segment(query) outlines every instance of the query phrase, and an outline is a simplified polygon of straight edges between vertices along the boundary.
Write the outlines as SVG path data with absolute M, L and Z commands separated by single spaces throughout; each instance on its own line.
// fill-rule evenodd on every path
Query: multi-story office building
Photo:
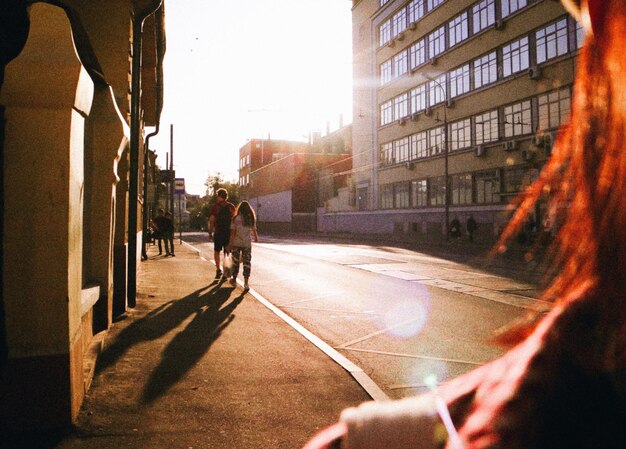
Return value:
M 445 224 L 456 216 L 463 222 L 471 213 L 478 220 L 481 240 L 492 240 L 505 220 L 507 204 L 534 179 L 549 156 L 556 130 L 568 119 L 577 52 L 582 44 L 583 31 L 556 0 L 353 0 L 353 54 L 354 58 L 353 185 L 359 211 L 367 210 L 372 219 L 364 220 L 348 212 L 327 222 L 362 232 L 399 232 L 415 239 L 445 235 Z M 545 212 L 538 207 L 534 219 L 540 223 Z

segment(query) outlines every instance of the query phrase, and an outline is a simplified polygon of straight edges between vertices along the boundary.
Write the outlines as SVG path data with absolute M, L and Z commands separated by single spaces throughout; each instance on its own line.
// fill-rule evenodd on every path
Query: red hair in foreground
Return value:
M 515 235 L 538 199 L 547 195 L 550 210 L 562 214 L 563 220 L 553 245 L 557 275 L 543 296 L 555 302 L 554 307 L 534 328 L 520 331 L 517 336 L 524 340 L 502 357 L 441 387 L 440 391 L 450 408 L 454 422 L 466 449 L 503 448 L 509 449 L 572 448 L 626 448 L 626 436 L 626 251 L 626 2 L 622 0 L 607 0 L 602 3 L 592 2 L 594 35 L 589 37 L 579 57 L 570 124 L 561 129 L 551 158 L 538 180 L 517 203 L 518 209 L 499 244 L 503 245 Z

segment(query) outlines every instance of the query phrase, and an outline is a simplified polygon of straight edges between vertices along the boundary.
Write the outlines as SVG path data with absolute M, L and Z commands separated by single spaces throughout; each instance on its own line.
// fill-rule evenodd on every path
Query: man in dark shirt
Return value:
M 210 210 L 208 227 L 209 233 L 209 238 L 213 240 L 214 244 L 214 258 L 216 266 L 216 279 L 222 277 L 221 260 L 220 252 L 224 250 L 229 243 L 230 233 L 230 227 L 235 211 L 235 207 L 232 203 L 228 202 L 228 193 L 226 189 L 221 188 L 217 190 L 217 203 L 212 206 Z

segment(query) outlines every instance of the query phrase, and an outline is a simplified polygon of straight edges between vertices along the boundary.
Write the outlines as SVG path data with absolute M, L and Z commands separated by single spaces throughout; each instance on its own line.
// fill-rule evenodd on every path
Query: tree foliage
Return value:
M 225 188 L 229 194 L 229 201 L 237 206 L 239 202 L 240 193 L 238 184 L 234 182 L 224 180 L 222 172 L 210 173 L 205 182 L 205 196 L 196 201 L 191 204 L 188 203 L 188 209 L 190 213 L 190 225 L 192 229 L 199 230 L 207 230 L 208 219 L 211 206 L 217 201 L 216 197 L 216 193 L 219 188 Z

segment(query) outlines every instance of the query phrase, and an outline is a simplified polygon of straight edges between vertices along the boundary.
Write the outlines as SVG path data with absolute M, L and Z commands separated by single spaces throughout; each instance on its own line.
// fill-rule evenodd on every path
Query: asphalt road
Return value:
M 251 288 L 334 348 L 359 367 L 391 398 L 400 398 L 424 391 L 433 379 L 440 382 L 463 373 L 500 355 L 503 349 L 487 343 L 493 332 L 523 314 L 530 308 L 544 306 L 536 297 L 536 286 L 476 267 L 477 263 L 463 263 L 411 250 L 388 246 L 347 243 L 326 243 L 308 239 L 283 239 L 261 236 L 262 243 L 253 245 Z M 207 241 L 206 234 L 187 234 L 184 239 L 199 249 L 205 258 L 212 261 L 212 244 Z M 514 267 L 508 266 L 507 273 L 515 273 Z

